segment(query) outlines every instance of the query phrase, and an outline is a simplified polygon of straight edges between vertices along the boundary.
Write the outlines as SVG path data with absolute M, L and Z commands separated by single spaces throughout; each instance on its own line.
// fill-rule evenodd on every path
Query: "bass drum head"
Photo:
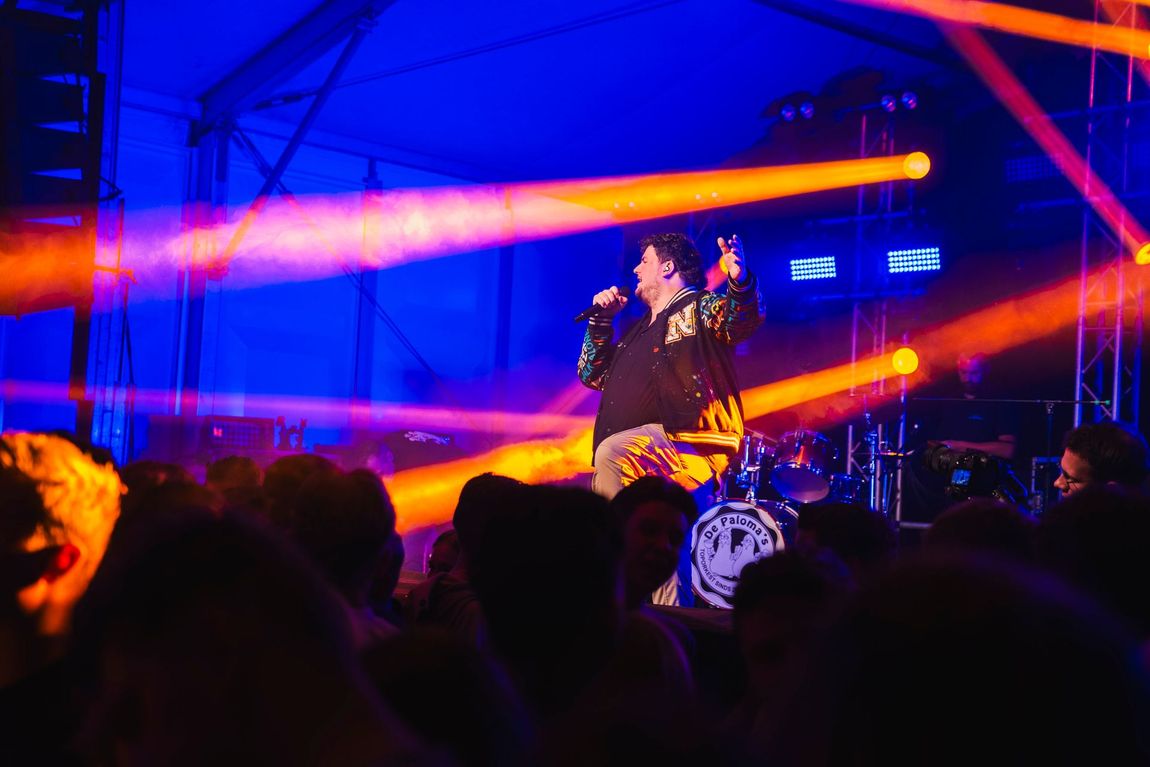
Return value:
M 702 514 L 692 529 L 691 544 L 692 586 L 695 593 L 703 600 L 714 607 L 730 609 L 740 573 L 747 564 L 785 549 L 785 543 L 782 528 L 797 519 L 797 512 L 784 504 L 761 500 L 756 506 L 739 500 L 729 500 L 712 507 Z

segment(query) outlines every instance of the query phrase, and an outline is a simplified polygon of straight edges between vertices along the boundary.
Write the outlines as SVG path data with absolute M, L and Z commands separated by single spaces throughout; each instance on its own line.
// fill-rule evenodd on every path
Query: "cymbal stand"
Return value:
M 866 447 L 866 461 L 858 465 L 869 483 L 869 502 L 871 508 L 893 519 L 896 525 L 901 522 L 902 464 L 906 435 L 907 413 L 907 387 L 905 376 L 901 382 L 900 400 L 901 408 L 897 428 L 898 446 L 895 450 L 884 437 L 884 425 L 874 423 L 868 403 L 864 397 L 864 414 L 865 429 L 862 442 Z M 892 468 L 882 462 L 891 457 L 897 461 Z
M 864 398 L 864 416 L 865 430 L 863 435 L 862 442 L 866 447 L 866 460 L 860 467 L 867 479 L 869 490 L 869 503 L 872 508 L 878 508 L 881 501 L 881 494 L 882 468 L 878 461 L 880 442 L 879 426 L 873 423 L 872 415 Z

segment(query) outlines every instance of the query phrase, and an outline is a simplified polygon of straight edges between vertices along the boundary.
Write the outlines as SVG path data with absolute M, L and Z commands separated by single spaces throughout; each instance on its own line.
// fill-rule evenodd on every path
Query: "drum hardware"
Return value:
M 827 438 L 820 433 L 809 430 L 796 430 L 775 441 L 755 431 L 745 435 L 741 443 L 739 455 L 721 478 L 716 503 L 731 498 L 735 489 L 742 491 L 736 497 L 753 505 L 760 502 L 765 488 L 770 488 L 783 498 L 786 507 L 824 501 L 867 503 L 865 491 L 868 477 L 829 472 L 829 463 L 837 457 Z M 884 457 L 900 457 L 904 454 L 887 450 L 878 454 Z
M 734 486 L 746 489 L 745 498 L 748 503 L 754 504 L 757 498 L 761 472 L 765 466 L 769 468 L 773 459 L 773 449 L 768 444 L 769 438 L 759 432 L 750 432 L 742 438 L 737 471 L 733 473 Z M 720 482 L 720 491 L 716 499 L 718 502 L 730 496 L 730 485 L 732 472 L 729 468 Z
M 889 440 L 883 438 L 884 425 L 875 423 L 867 398 L 864 396 L 863 429 L 858 445 L 858 459 L 854 459 L 856 447 L 848 438 L 848 450 L 851 456 L 847 461 L 848 471 L 856 466 L 863 476 L 867 492 L 859 500 L 872 509 L 898 520 L 900 513 L 900 507 L 902 459 L 908 455 L 900 448 L 893 447 Z M 905 380 L 899 396 L 903 406 L 899 421 L 898 438 L 900 443 L 905 441 Z
M 848 503 L 865 503 L 866 478 L 855 475 L 834 473 L 829 476 L 829 492 L 827 498 L 835 502 Z
M 787 498 L 802 503 L 809 503 L 823 500 L 830 492 L 829 465 L 838 455 L 825 435 L 809 430 L 799 430 L 785 434 L 776 447 L 774 466 L 771 473 L 771 485 Z

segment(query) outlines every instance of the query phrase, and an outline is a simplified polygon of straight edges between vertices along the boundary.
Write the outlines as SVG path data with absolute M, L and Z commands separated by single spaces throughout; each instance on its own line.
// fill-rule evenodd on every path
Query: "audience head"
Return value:
M 1005 764 L 1132 764 L 1145 762 L 1150 685 L 1135 642 L 1101 607 L 1056 579 L 1001 560 L 980 560 L 936 554 L 931 560 L 906 560 L 859 592 L 817 645 L 795 695 L 771 726 L 775 735 L 763 745 L 773 765 L 892 764 L 968 765 L 988 759 Z
M 489 657 L 467 642 L 447 632 L 422 629 L 401 633 L 382 642 L 366 652 L 363 661 L 368 674 L 385 701 L 412 730 L 430 745 L 445 749 L 452 759 L 451 763 L 466 767 L 528 765 L 531 736 L 526 710 L 500 670 Z
M 396 606 L 392 602 L 395 592 L 400 580 L 405 554 L 405 549 L 402 537 L 398 532 L 388 538 L 386 542 L 369 589 L 368 602 L 377 613 L 390 619 L 395 618 Z
M 493 515 L 513 502 L 512 497 L 527 485 L 507 476 L 485 473 L 469 479 L 461 490 L 452 521 L 453 528 L 457 533 L 460 550 L 460 562 L 466 569 L 476 557 L 482 545 L 487 524 Z
M 39 635 L 60 636 L 68 633 L 74 603 L 83 595 L 105 552 L 120 509 L 123 486 L 111 463 L 97 464 L 71 441 L 55 435 L 15 433 L 0 435 L 0 467 L 7 476 L 8 492 L 16 502 L 3 510 L 4 556 L 19 555 L 26 560 L 30 554 L 40 567 L 37 577 L 21 587 L 16 595 L 21 611 L 31 618 Z M 29 482 L 34 484 L 40 500 L 37 504 L 27 492 Z
M 263 479 L 263 472 L 257 463 L 250 457 L 233 455 L 210 462 L 207 467 L 205 485 L 223 494 L 233 489 L 259 487 Z
M 849 592 L 850 576 L 845 566 L 832 555 L 825 552 L 808 552 L 785 550 L 748 564 L 741 572 L 734 596 L 733 622 L 735 637 L 747 671 L 748 692 L 757 699 L 785 697 L 786 677 L 800 667 L 807 652 Z
M 263 486 L 267 497 L 269 515 L 273 524 L 285 530 L 290 530 L 293 524 L 292 509 L 301 487 L 312 476 L 318 474 L 336 474 L 340 471 L 331 460 L 314 454 L 300 453 L 279 458 L 268 467 L 265 473 Z
M 623 489 L 611 500 L 609 507 L 622 537 L 622 562 L 624 594 L 627 607 L 636 607 L 647 599 L 651 593 L 664 584 L 676 570 L 682 549 L 698 513 L 694 498 L 682 487 L 661 477 L 647 476 L 638 479 Z
M 150 501 L 144 502 L 144 498 L 151 495 L 159 488 L 166 488 L 174 485 L 185 488 L 198 487 L 195 479 L 189 471 L 178 464 L 145 459 L 132 462 L 121 468 L 119 472 L 127 491 L 122 501 L 122 519 L 127 520 L 135 516 L 135 509 L 142 504 L 157 509 L 156 503 Z
M 261 763 L 294 764 L 347 763 L 385 763 L 407 744 L 371 691 L 354 655 L 346 615 L 312 566 L 278 534 L 246 516 L 187 508 L 167 513 L 146 513 L 117 543 L 81 607 L 78 635 L 99 658 L 99 695 L 86 728 L 93 752 L 113 753 L 127 763 L 175 765 Z
M 524 486 L 504 495 L 501 506 L 490 513 L 475 560 L 468 560 L 468 575 L 484 611 L 492 646 L 518 674 L 526 696 L 543 709 L 553 710 L 567 704 L 604 662 L 611 651 L 621 619 L 618 590 L 618 541 L 603 497 L 589 491 L 568 487 Z M 458 528 L 464 542 L 463 528 Z
M 126 487 L 129 494 L 141 494 L 152 488 L 173 482 L 178 483 L 191 484 L 195 483 L 195 478 L 183 467 L 178 464 L 145 459 L 131 462 L 122 467 L 119 472 L 123 483 Z
M 1093 595 L 1124 618 L 1140 637 L 1150 641 L 1150 600 L 1147 589 L 1150 584 L 1150 498 L 1117 485 L 1095 485 L 1076 492 L 1044 513 L 1039 521 L 1035 536 L 1036 555 L 1040 563 Z
M 893 527 L 884 515 L 860 505 L 851 503 L 829 503 L 804 507 L 799 517 L 796 537 L 800 548 L 808 547 L 828 549 L 848 567 L 856 581 L 861 583 L 883 569 L 893 558 L 897 542 Z
M 343 596 L 354 606 L 366 604 L 368 588 L 376 575 L 389 538 L 395 535 L 396 516 L 393 506 L 380 478 L 368 470 L 360 469 L 349 473 L 318 471 L 304 481 L 294 502 L 292 536 L 298 544 L 330 579 Z
M 1148 476 L 1146 439 L 1131 427 L 1111 420 L 1097 423 L 1080 425 L 1067 434 L 1060 463 L 1061 473 L 1053 484 L 1065 496 L 1073 495 L 1089 485 L 1114 484 L 1135 488 L 1143 484 Z
M 1012 558 L 1018 561 L 1028 562 L 1032 560 L 1035 521 L 1015 506 L 998 500 L 987 498 L 974 498 L 955 505 L 937 517 L 925 534 L 923 540 L 924 545 L 931 548 L 950 548 Z
M 450 572 L 455 566 L 459 557 L 460 549 L 458 535 L 454 529 L 446 529 L 438 535 L 432 545 L 427 564 L 427 575 Z

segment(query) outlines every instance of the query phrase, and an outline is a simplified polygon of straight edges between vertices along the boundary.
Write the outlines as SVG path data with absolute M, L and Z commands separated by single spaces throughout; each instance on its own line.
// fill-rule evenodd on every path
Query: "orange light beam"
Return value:
M 921 176 L 929 169 L 929 160 L 921 152 L 908 155 L 773 167 L 516 184 L 504 186 L 395 190 L 379 195 L 370 226 L 386 247 L 370 248 L 372 254 L 363 264 L 370 268 L 385 268 L 409 262 L 616 226 L 624 223 L 801 194 Z M 280 276 L 297 274 L 306 279 L 319 277 L 332 267 L 316 257 L 316 234 L 312 224 L 300 222 L 298 210 L 287 211 L 270 204 L 246 236 L 245 257 L 274 268 Z M 336 199 L 315 200 L 311 222 L 318 222 L 328 234 L 329 247 L 359 261 L 363 232 L 361 209 Z M 225 237 L 231 225 L 218 228 Z
M 592 432 L 588 427 L 562 439 L 540 440 L 501 447 L 480 455 L 398 472 L 386 483 L 397 513 L 397 527 L 401 532 L 450 521 L 460 491 L 468 479 L 485 472 L 493 472 L 535 484 L 559 481 L 590 471 Z
M 490 432 L 499 427 L 502 433 L 524 437 L 543 435 L 564 435 L 590 426 L 591 417 L 543 412 L 537 413 L 439 408 L 388 402 L 351 402 L 345 398 L 329 398 L 292 395 L 214 392 L 209 395 L 213 398 L 217 415 L 245 415 L 255 417 L 297 414 L 310 420 L 341 419 L 354 409 L 364 408 L 373 426 L 393 425 L 398 427 L 442 430 Z M 6 402 L 58 403 L 68 401 L 68 383 L 4 380 L 0 382 L 0 396 Z M 137 389 L 133 396 L 137 407 L 146 410 L 164 410 L 171 394 L 168 389 Z M 194 403 L 199 397 L 198 391 L 190 398 Z
M 984 28 L 1016 35 L 1083 47 L 1100 49 L 1145 60 L 1150 58 L 1150 31 L 1122 28 L 1009 5 L 975 0 L 839 0 L 845 2 L 915 15 L 936 21 Z
M 286 282 L 322 279 L 338 273 L 342 264 L 361 264 L 366 268 L 382 269 L 422 260 L 611 227 L 627 222 L 858 185 L 922 176 L 930 165 L 922 153 L 900 156 L 774 167 L 504 185 L 391 190 L 372 198 L 371 215 L 365 218 L 361 195 L 298 197 L 265 200 L 259 218 L 217 225 L 191 226 L 175 237 L 135 232 L 132 265 L 138 275 L 182 264 L 188 253 L 218 276 L 227 272 L 232 289 Z M 0 286 L 0 298 L 24 268 L 26 284 L 52 284 L 51 269 L 30 266 L 75 261 L 75 253 L 56 252 L 41 238 L 11 237 L 0 242 L 7 279 Z M 243 227 L 243 247 L 230 263 L 211 256 L 224 250 L 222 244 L 232 240 Z M 376 240 L 365 248 L 365 230 Z
M 1108 19 L 1115 24 L 1127 24 L 1129 28 L 1144 31 L 1150 31 L 1150 26 L 1147 22 L 1146 17 L 1139 9 L 1126 0 L 1102 0 L 1101 6 Z M 1140 59 L 1137 63 L 1137 68 L 1145 81 L 1150 85 L 1150 61 Z M 1150 5 L 1150 0 L 1132 0 L 1136 2 L 1140 2 L 1144 5 Z
M 924 177 L 929 170 L 929 158 L 920 151 L 902 155 L 795 165 L 585 180 L 570 182 L 546 182 L 519 186 L 516 191 L 528 191 L 535 195 L 562 200 L 588 209 L 610 213 L 622 221 L 640 220 L 865 184 Z
M 1033 138 L 1121 242 L 1127 253 L 1134 256 L 1150 237 L 1138 221 L 1121 203 L 1102 179 L 1093 173 L 1087 163 L 1001 59 L 990 47 L 978 32 L 969 28 L 948 26 L 944 29 L 953 47 L 964 56 L 983 81 Z

